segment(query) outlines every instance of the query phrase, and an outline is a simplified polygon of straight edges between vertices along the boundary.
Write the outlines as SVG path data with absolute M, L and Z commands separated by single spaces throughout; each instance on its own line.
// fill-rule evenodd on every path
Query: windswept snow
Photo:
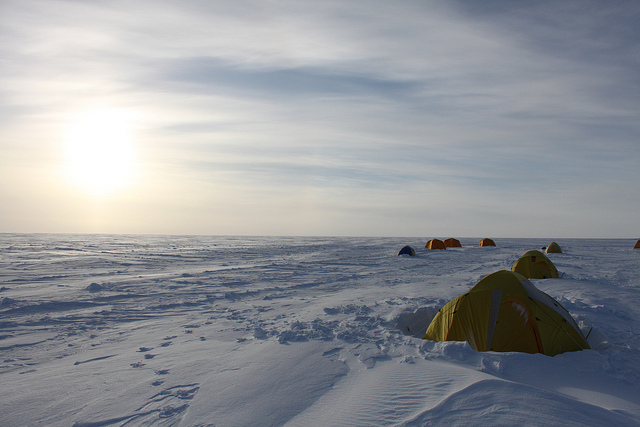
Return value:
M 415 257 L 395 255 L 405 244 L 420 249 L 428 239 L 372 238 L 180 237 L 152 236 L 2 234 L 0 244 L 0 425 L 96 426 L 147 425 L 170 426 L 343 426 L 502 425 L 640 425 L 640 250 L 633 250 L 634 240 L 558 239 L 564 253 L 549 254 L 563 278 L 531 281 L 562 304 L 588 336 L 592 349 L 549 357 L 539 354 L 476 352 L 463 342 L 437 343 L 420 339 L 439 307 L 474 286 L 484 275 L 508 268 L 526 251 L 547 245 L 552 239 L 495 239 L 497 247 L 477 247 L 479 239 L 460 239 L 463 247 L 437 251 L 418 249 Z

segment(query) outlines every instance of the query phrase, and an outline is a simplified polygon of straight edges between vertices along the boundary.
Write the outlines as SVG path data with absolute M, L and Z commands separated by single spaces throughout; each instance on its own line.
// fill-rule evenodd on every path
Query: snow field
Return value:
M 437 251 L 425 250 L 424 239 L 370 238 L 306 238 L 31 235 L 4 235 L 0 239 L 0 425 L 106 426 L 113 425 L 211 426 L 280 425 L 478 425 L 482 424 L 569 425 L 637 425 L 640 421 L 640 343 L 636 332 L 640 324 L 640 250 L 632 250 L 635 240 L 604 240 L 571 239 L 557 241 L 565 253 L 549 255 L 563 277 L 532 282 L 561 303 L 588 334 L 592 350 L 552 356 L 474 351 L 464 342 L 433 343 L 420 338 L 440 306 L 474 286 L 484 275 L 507 268 L 527 250 L 538 249 L 552 241 L 544 239 L 496 239 L 497 247 L 477 248 L 478 239 L 460 239 L 464 247 Z M 395 255 L 407 243 L 416 249 L 417 257 Z

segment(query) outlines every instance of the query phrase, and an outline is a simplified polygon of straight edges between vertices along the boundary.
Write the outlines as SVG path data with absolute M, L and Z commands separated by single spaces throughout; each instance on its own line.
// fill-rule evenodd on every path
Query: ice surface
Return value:
M 1 234 L 0 247 L 0 425 L 97 426 L 144 425 L 173 426 L 259 426 L 491 425 L 639 425 L 640 413 L 640 250 L 633 250 L 634 240 L 557 239 L 564 253 L 548 255 L 562 275 L 562 279 L 532 280 L 534 285 L 560 302 L 588 335 L 592 350 L 551 356 L 514 353 L 474 352 L 465 342 L 436 343 L 420 339 L 433 316 L 443 304 L 474 286 L 485 275 L 509 266 L 527 250 L 538 249 L 556 239 L 495 239 L 497 247 L 477 247 L 478 239 L 460 239 L 464 247 L 437 251 L 417 249 L 415 258 L 395 255 L 405 244 L 421 249 L 429 238 L 316 238 Z

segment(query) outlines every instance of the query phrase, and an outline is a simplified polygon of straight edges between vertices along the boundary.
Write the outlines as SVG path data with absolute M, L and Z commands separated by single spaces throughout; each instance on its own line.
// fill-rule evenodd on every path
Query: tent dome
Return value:
M 552 243 L 548 245 L 545 252 L 548 254 L 549 253 L 562 253 L 562 251 L 560 247 L 556 242 L 552 242 Z
M 479 243 L 480 248 L 481 247 L 490 246 L 496 246 L 495 242 L 491 239 L 487 238 L 483 238 Z
M 446 249 L 444 242 L 438 239 L 430 239 L 425 246 L 425 248 L 430 249 Z
M 449 248 L 450 247 L 462 247 L 460 241 L 454 238 L 449 238 L 445 240 L 444 241 L 445 247 Z
M 552 261 L 541 252 L 536 250 L 532 250 L 527 252 L 516 261 L 512 266 L 511 270 L 522 275 L 527 278 L 539 279 L 554 278 L 559 278 L 558 272 Z
M 471 347 L 477 351 L 485 351 L 539 353 L 551 356 L 565 352 L 589 349 L 589 345 L 574 319 L 560 304 L 547 294 L 539 290 L 526 278 L 515 272 L 501 270 L 485 277 L 468 292 L 448 302 L 435 316 L 424 335 L 424 339 L 436 341 L 467 341 Z
M 405 246 L 399 251 L 398 256 L 402 255 L 406 255 L 415 256 L 415 250 L 411 247 L 407 245 L 408 246 Z

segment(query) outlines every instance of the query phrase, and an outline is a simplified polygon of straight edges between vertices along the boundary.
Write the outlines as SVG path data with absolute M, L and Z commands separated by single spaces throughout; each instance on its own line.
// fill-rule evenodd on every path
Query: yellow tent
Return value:
M 462 247 L 460 241 L 454 238 L 449 238 L 443 241 L 446 247 Z
M 527 252 L 513 264 L 511 270 L 522 275 L 526 278 L 540 279 L 553 278 L 559 278 L 558 272 L 554 264 L 541 252 L 536 250 L 532 250 Z
M 552 243 L 548 245 L 545 252 L 548 254 L 549 253 L 562 253 L 562 251 L 560 247 L 556 242 L 552 242 Z
M 425 246 L 425 248 L 430 249 L 446 249 L 444 242 L 438 239 L 430 239 Z
M 572 317 L 557 301 L 534 286 L 529 280 L 514 272 L 502 270 L 485 277 L 467 293 L 457 297 L 441 308 L 432 321 L 423 338 L 435 341 L 467 341 L 471 347 L 477 351 L 484 351 L 540 353 L 551 356 L 565 352 L 582 350 L 591 348 Z
M 488 246 L 496 246 L 495 242 L 491 239 L 487 238 L 483 238 L 479 243 L 480 248 L 481 247 Z

